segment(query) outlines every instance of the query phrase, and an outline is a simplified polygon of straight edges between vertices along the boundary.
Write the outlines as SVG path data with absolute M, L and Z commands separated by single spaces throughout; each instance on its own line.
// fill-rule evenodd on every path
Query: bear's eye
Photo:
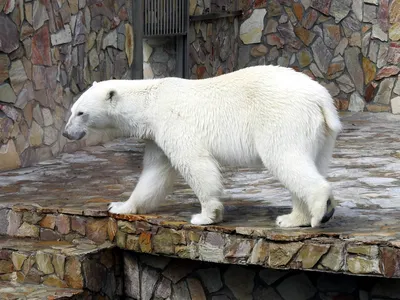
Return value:
M 81 116 L 85 113 L 82 112 L 78 112 L 77 116 Z

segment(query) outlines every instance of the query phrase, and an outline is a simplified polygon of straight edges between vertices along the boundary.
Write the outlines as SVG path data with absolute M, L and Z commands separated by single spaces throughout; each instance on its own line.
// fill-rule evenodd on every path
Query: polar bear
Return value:
M 306 75 L 285 67 L 273 66 L 253 66 L 213 78 L 198 80 L 188 80 L 174 77 L 149 80 L 111 80 L 94 83 L 73 105 L 63 135 L 72 140 L 81 139 L 89 129 L 119 129 L 124 136 L 144 139 L 146 143 L 143 164 L 143 171 L 133 192 L 127 201 L 111 203 L 109 209 L 112 214 L 144 214 L 155 210 L 171 190 L 176 172 L 180 173 L 194 191 L 201 204 L 201 213 L 192 216 L 191 223 L 202 225 L 223 222 L 223 205 L 220 200 L 222 189 L 220 166 L 254 166 L 262 164 L 292 193 L 292 213 L 277 217 L 276 224 L 281 227 L 318 226 L 331 218 L 334 212 L 333 198 L 330 185 L 325 178 L 337 136 L 341 129 L 341 123 L 332 98 L 324 87 Z

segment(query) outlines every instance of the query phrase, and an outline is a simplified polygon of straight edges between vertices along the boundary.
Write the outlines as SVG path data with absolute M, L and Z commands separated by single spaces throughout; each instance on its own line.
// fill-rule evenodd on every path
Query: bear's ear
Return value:
M 95 80 L 92 85 L 95 86 L 97 83 Z
M 116 91 L 114 90 L 110 90 L 107 95 L 107 100 L 112 101 L 114 96 L 116 95 Z

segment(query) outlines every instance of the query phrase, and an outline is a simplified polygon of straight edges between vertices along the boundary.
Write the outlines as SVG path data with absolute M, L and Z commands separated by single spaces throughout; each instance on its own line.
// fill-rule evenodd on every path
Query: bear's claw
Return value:
M 331 199 L 328 199 L 327 204 L 327 210 L 326 212 L 321 220 L 321 224 L 324 224 L 328 222 L 333 216 L 335 212 L 335 208 Z M 311 227 L 311 224 L 307 224 L 309 225 L 301 225 L 298 227 Z
M 332 199 L 328 199 L 327 204 L 327 211 L 324 215 L 321 221 L 321 223 L 325 223 L 329 221 L 331 219 L 335 212 L 335 207 L 334 209 L 333 204 L 331 200 Z

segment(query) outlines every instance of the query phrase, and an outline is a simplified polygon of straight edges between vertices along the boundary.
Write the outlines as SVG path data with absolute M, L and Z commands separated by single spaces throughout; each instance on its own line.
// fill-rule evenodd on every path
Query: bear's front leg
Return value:
M 109 205 L 109 212 L 117 214 L 144 214 L 152 211 L 158 207 L 159 205 L 171 191 L 176 174 L 169 160 L 161 149 L 152 141 L 146 141 L 145 152 L 143 162 L 143 171 L 136 186 L 129 199 L 125 202 L 114 202 Z
M 222 222 L 224 209 L 223 205 L 219 199 L 222 193 L 223 188 L 222 184 L 220 171 L 217 163 L 210 153 L 197 143 L 193 142 L 190 138 L 181 135 L 177 141 L 169 136 L 169 141 L 163 141 L 162 146 L 164 151 L 169 158 L 173 166 L 178 170 L 197 196 L 201 205 L 201 213 L 193 215 L 191 220 L 191 224 L 204 225 Z

